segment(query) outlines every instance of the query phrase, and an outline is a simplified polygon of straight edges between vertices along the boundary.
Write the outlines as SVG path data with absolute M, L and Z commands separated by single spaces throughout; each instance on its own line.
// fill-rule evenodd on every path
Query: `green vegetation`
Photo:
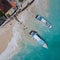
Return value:
M 19 0 L 19 2 L 23 2 L 23 0 Z
M 4 15 L 0 10 L 0 17 L 2 17 Z

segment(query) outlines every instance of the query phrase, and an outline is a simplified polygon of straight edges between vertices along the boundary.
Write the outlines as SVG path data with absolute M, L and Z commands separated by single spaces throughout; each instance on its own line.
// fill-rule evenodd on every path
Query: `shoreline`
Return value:
M 13 29 L 13 35 L 9 43 L 8 44 L 7 49 L 6 47 L 5 51 L 3 51 L 0 55 L 0 60 L 6 60 L 4 59 L 9 60 L 11 56 L 12 56 L 16 53 L 17 53 L 17 52 L 19 49 L 17 43 L 18 40 L 20 39 L 19 36 L 20 35 L 17 29 L 15 29 L 19 26 L 14 26 Z M 3 59 L 3 57 L 4 57 L 4 58 Z M 11 54 L 12 54 L 12 55 L 11 55 Z
M 5 51 L 2 52 L 0 55 L 0 60 L 5 60 L 6 59 L 6 60 L 9 60 L 10 56 L 12 56 L 12 54 L 14 54 L 15 52 L 18 52 L 19 49 L 19 46 L 17 45 L 17 41 L 18 41 L 22 38 L 19 37 L 20 36 L 20 34 L 22 35 L 23 38 L 28 39 L 26 41 L 28 41 L 28 42 L 32 43 L 34 46 L 35 42 L 29 36 L 26 36 L 26 34 L 29 35 L 28 33 L 31 29 L 35 29 L 35 27 L 33 28 L 32 25 L 30 26 L 30 23 L 33 24 L 33 21 L 35 23 L 36 21 L 34 21 L 36 19 L 34 18 L 33 14 L 35 14 L 36 15 L 38 13 L 42 15 L 45 16 L 45 13 L 48 8 L 47 6 L 45 10 L 45 5 L 47 5 L 48 0 L 45 0 L 46 2 L 45 5 L 42 4 L 44 3 L 44 0 L 41 1 L 41 0 L 39 0 L 37 1 L 35 0 L 35 2 L 24 11 L 22 12 L 21 15 L 18 16 L 21 16 L 21 18 L 19 18 L 23 22 L 23 24 L 19 24 L 19 23 L 17 23 L 17 21 L 16 20 L 13 20 L 13 22 L 12 23 L 13 25 L 11 25 L 12 28 L 10 29 L 10 24 L 11 24 L 11 22 L 10 23 L 6 24 L 6 26 L 5 26 L 6 29 L 7 30 L 7 28 L 10 30 L 8 31 L 7 35 L 9 34 L 9 31 L 11 30 L 12 34 L 10 38 L 8 38 L 8 43 L 7 42 L 8 46 L 5 48 Z M 26 25 L 28 27 L 29 27 L 28 30 L 25 30 L 25 28 L 24 25 Z M 39 1 L 41 2 L 38 4 Z M 36 4 L 38 4 L 38 5 L 36 6 Z M 40 5 L 43 5 L 43 6 L 40 6 Z M 38 8 L 40 6 L 41 8 Z M 7 40 L 5 40 L 5 43 Z M 2 28 L 3 30 L 4 28 Z M 36 6 L 36 9 L 35 6 Z M 40 11 L 40 12 L 37 11 Z M 42 8 L 42 7 L 44 7 Z M 44 9 L 42 10 L 42 9 Z M 28 12 L 27 11 L 28 10 Z M 32 11 L 30 12 L 30 11 Z M 34 12 L 32 13 L 32 12 Z M 26 13 L 28 13 L 26 14 Z M 25 16 L 23 17 L 23 16 Z M 28 21 L 26 22 L 26 21 Z M 18 24 L 16 25 L 16 24 Z M 19 25 L 21 25 L 19 26 Z M 15 28 L 17 28 L 15 29 Z M 16 31 L 16 30 L 18 30 Z M 20 30 L 22 30 L 20 31 Z M 21 32 L 21 31 L 23 31 Z M 22 33 L 22 32 L 24 32 Z M 29 39 L 31 39 L 29 40 Z M 9 49 L 11 49 L 9 50 Z M 37 3 L 36 2 L 37 2 Z M 36 3 L 36 4 L 35 4 Z M 41 3 L 41 4 L 40 4 Z M 39 4 L 40 4 L 40 5 Z M 38 6 L 38 7 L 37 7 Z M 25 13 L 24 12 L 25 12 Z M 44 15 L 43 14 L 44 14 Z M 30 23 L 29 23 L 30 22 Z M 31 22 L 32 22 L 32 23 Z M 14 24 L 13 24 L 14 23 Z M 17 25 L 18 25 L 18 26 Z M 6 27 L 7 27 L 7 28 Z M 11 29 L 12 29 L 12 30 Z M 7 31 L 6 31 L 7 32 Z M 13 32 L 12 32 L 13 31 Z M 27 32 L 28 31 L 28 32 Z M 20 32 L 21 32 L 21 33 Z M 6 34 L 6 33 L 5 33 Z M 4 40 L 3 40 L 4 41 Z M 34 43 L 34 44 L 33 44 Z M 3 45 L 4 46 L 4 45 Z M 14 48 L 13 48 L 14 47 Z M 17 50 L 16 50 L 17 49 Z M 3 57 L 4 57 L 4 58 Z M 3 58 L 3 59 L 2 58 Z

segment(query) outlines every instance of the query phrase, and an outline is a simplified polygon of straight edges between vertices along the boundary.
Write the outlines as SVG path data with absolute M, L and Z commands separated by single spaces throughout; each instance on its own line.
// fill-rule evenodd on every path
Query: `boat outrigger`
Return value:
M 52 28 L 52 25 L 49 25 L 51 24 L 47 22 L 42 16 L 38 15 L 37 14 L 35 18 L 40 21 L 49 28 Z
M 29 33 L 39 44 L 40 45 L 44 47 L 44 48 L 48 48 L 46 43 L 44 41 L 39 35 L 37 32 L 32 30 L 32 31 L 29 32 Z

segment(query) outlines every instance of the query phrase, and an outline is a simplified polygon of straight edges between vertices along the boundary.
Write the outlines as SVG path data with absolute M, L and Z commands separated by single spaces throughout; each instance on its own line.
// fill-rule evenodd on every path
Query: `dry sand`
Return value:
M 4 27 L 0 28 L 0 53 L 4 51 L 8 44 L 11 39 L 12 35 L 12 30 L 13 26 L 16 21 L 14 20 L 10 21 L 12 22 L 7 23 Z M 12 25 L 11 26 L 11 24 L 12 24 Z

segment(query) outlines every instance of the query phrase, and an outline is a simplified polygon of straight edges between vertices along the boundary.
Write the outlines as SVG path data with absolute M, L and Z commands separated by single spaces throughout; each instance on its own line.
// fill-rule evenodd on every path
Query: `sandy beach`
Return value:
M 2 28 L 0 30 L 0 54 L 3 50 L 4 52 L 4 50 L 7 46 L 9 41 L 11 40 L 12 34 L 12 28 L 14 24 L 14 23 L 13 22 L 15 21 L 12 21 L 10 22 Z M 11 23 L 12 25 L 10 25 Z M 12 24 L 12 23 L 13 23 L 13 24 Z
M 19 45 L 22 45 L 21 41 L 22 43 L 22 39 L 23 39 L 34 45 L 37 43 L 30 37 L 29 32 L 32 30 L 36 30 L 37 32 L 37 30 L 34 25 L 35 24 L 38 22 L 34 20 L 36 20 L 35 17 L 36 14 L 39 14 L 43 16 L 47 16 L 48 0 L 35 0 L 35 2 L 24 11 L 22 13 L 18 14 L 17 18 L 23 23 L 21 24 L 20 24 L 15 20 L 11 20 L 11 22 L 7 23 L 4 27 L 0 29 L 0 60 L 9 60 L 10 55 L 12 55 L 12 53 L 16 52 L 21 46 L 20 47 L 18 46 L 17 42 L 18 40 L 20 44 Z M 38 30 L 38 32 L 39 32 L 39 31 Z M 4 57 L 4 58 L 3 59 L 3 57 Z

